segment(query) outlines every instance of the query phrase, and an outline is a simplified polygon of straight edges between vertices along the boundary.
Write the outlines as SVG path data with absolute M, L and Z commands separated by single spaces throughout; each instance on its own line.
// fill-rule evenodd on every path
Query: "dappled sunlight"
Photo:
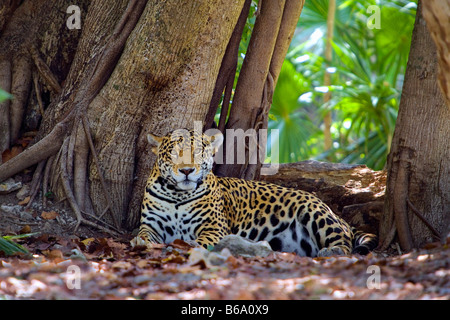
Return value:
M 190 247 L 179 242 L 171 245 L 163 245 L 147 251 L 131 250 L 109 239 L 106 243 L 111 250 L 109 259 L 100 258 L 108 248 L 99 247 L 89 253 L 83 250 L 80 254 L 90 258 L 84 262 L 77 258 L 70 258 L 70 248 L 58 247 L 64 253 L 61 260 L 50 253 L 55 244 L 49 244 L 47 254 L 34 254 L 32 259 L 24 260 L 16 257 L 0 258 L 0 298 L 63 299 L 181 299 L 185 300 L 202 299 L 350 299 L 449 299 L 450 293 L 449 248 L 436 243 L 425 249 L 397 256 L 388 256 L 378 253 L 372 253 L 367 256 L 337 256 L 325 258 L 308 258 L 289 253 L 278 252 L 265 257 L 246 258 L 231 256 L 217 265 L 209 267 L 200 261 L 189 263 Z M 78 269 L 80 274 L 70 272 L 70 268 Z M 76 286 L 76 277 L 79 277 L 79 287 Z

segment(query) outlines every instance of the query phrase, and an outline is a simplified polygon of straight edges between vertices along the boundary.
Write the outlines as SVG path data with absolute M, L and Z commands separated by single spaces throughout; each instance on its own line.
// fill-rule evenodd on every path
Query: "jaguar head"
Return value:
M 151 150 L 158 156 L 155 164 L 158 168 L 161 176 L 165 181 L 179 191 L 188 191 L 196 189 L 211 171 L 213 166 L 214 156 L 223 142 L 223 136 L 220 132 L 211 136 L 197 132 L 193 130 L 182 129 L 178 129 L 165 136 L 160 137 L 150 134 L 147 137 L 150 144 L 155 146 Z

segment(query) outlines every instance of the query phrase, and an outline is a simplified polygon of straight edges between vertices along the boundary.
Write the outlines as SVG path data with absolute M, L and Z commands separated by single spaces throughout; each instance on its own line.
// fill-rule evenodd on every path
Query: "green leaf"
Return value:
M 25 238 L 39 234 L 39 232 L 35 232 L 37 233 L 29 233 L 16 235 L 6 236 L 1 236 L 0 239 L 0 252 L 4 252 L 6 255 L 23 254 L 26 256 L 30 256 L 30 252 L 25 248 L 21 245 L 12 240 Z
M 5 237 L 0 237 L 0 251 L 4 252 L 7 255 L 13 255 L 19 253 L 21 253 L 27 255 L 29 254 L 28 250 L 26 249 L 22 246 Z
M 32 236 L 34 236 L 40 234 L 39 232 L 35 232 L 33 233 L 29 233 L 16 235 L 6 236 L 1 237 L 8 240 L 19 239 L 26 238 Z
M 13 96 L 12 95 L 5 91 L 0 88 L 0 102 L 4 101 L 8 99 L 12 99 Z

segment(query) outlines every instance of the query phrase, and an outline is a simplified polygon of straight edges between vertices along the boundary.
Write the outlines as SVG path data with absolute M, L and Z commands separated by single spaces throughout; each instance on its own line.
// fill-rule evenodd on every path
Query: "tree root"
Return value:
M 219 130 L 224 132 L 226 120 L 228 113 L 229 105 L 237 67 L 239 46 L 242 35 L 249 12 L 251 3 L 251 0 L 246 0 L 244 4 L 240 15 L 226 49 L 218 75 L 209 108 L 208 113 L 205 118 L 205 126 L 204 130 L 211 128 L 222 94 L 225 90 L 220 117 Z
M 304 0 L 286 0 L 283 12 L 283 14 L 276 42 L 269 69 L 273 77 L 274 87 L 275 88 L 282 65 L 284 61 L 293 36 L 304 4 Z M 261 2 L 258 6 L 261 7 Z
M 33 188 L 32 192 L 34 200 L 42 180 L 44 203 L 49 185 L 56 186 L 61 185 L 65 196 L 76 217 L 75 232 L 82 223 L 115 236 L 120 235 L 118 217 L 113 213 L 114 209 L 101 169 L 99 161 L 90 132 L 86 111 L 91 101 L 95 98 L 109 78 L 121 54 L 126 41 L 137 23 L 146 5 L 146 1 L 131 0 L 115 28 L 106 46 L 93 63 L 95 64 L 79 83 L 79 87 L 72 93 L 72 97 L 67 97 L 63 100 L 71 104 L 63 116 L 56 123 L 52 130 L 39 141 L 18 155 L 13 160 L 0 165 L 0 182 L 39 162 L 39 164 L 33 178 Z M 31 55 L 31 59 L 23 59 L 13 66 L 8 62 L 0 61 L 0 65 L 10 68 L 3 68 L 0 77 L 0 83 L 6 82 L 18 92 L 23 93 L 18 97 L 25 96 L 25 91 L 15 83 L 15 79 L 31 84 L 32 75 L 30 62 L 33 61 L 39 74 L 50 90 L 57 94 L 61 94 L 62 90 L 56 78 L 44 61 L 40 57 L 36 48 L 32 45 L 29 50 Z M 87 193 L 88 161 L 89 151 L 92 156 L 100 178 L 107 204 L 106 208 L 98 218 L 88 211 L 92 211 Z M 100 220 L 109 210 L 114 226 Z M 35 74 L 32 81 L 39 95 L 37 77 Z M 24 106 L 26 102 L 18 98 L 17 105 Z M 22 77 L 11 77 L 13 68 L 15 74 L 23 74 Z M 44 109 L 41 105 L 42 99 L 37 98 L 42 113 Z M 83 215 L 97 221 L 87 220 Z M 0 112 L 6 109 L 0 107 Z M 0 148 L 5 144 L 1 143 Z M 83 149 L 81 153 L 79 148 Z
M 432 233 L 436 240 L 440 241 L 441 240 L 441 236 L 439 233 L 430 223 L 422 214 L 412 203 L 408 197 L 407 200 L 406 200 L 409 207 L 415 214 L 429 229 Z
M 257 147 L 249 151 L 249 156 L 246 160 L 246 164 L 243 167 L 244 170 L 241 173 L 242 178 L 247 179 L 258 179 L 259 177 L 258 173 L 262 165 L 262 161 L 264 160 L 265 156 L 267 141 L 257 141 L 259 140 L 255 141 L 251 144 Z M 255 121 L 253 127 L 257 133 L 259 129 L 267 129 L 268 117 L 269 110 L 271 106 L 274 90 L 274 79 L 271 72 L 269 70 L 267 77 L 264 87 L 263 91 L 263 95 L 261 103 L 261 108 L 258 115 L 254 117 Z M 256 162 L 259 156 L 260 162 Z
M 71 187 L 71 175 L 67 169 L 67 159 L 69 140 L 68 136 L 63 143 L 61 150 L 61 159 L 60 164 L 62 185 L 67 198 L 66 199 L 75 214 L 77 221 L 74 228 L 74 232 L 76 232 L 81 224 L 96 228 L 113 236 L 119 236 L 120 232 L 114 227 L 109 225 L 105 222 L 100 220 L 91 214 L 86 214 L 94 218 L 100 223 L 93 222 L 84 218 L 83 213 L 78 204 Z M 99 223 L 105 224 L 105 226 L 100 225 Z
M 395 223 L 400 244 L 403 250 L 409 252 L 413 247 L 413 242 L 408 221 L 407 210 L 407 205 L 406 200 L 408 196 L 408 179 L 409 163 L 405 151 L 402 151 L 399 157 L 397 164 L 397 173 L 394 181 L 395 181 L 393 202 L 394 213 L 395 219 Z
M 273 91 L 269 87 L 275 87 L 282 65 L 298 21 L 304 1 L 300 0 L 261 1 L 258 5 L 255 24 L 246 55 L 238 80 L 230 112 L 228 112 L 228 97 L 224 102 L 219 122 L 219 127 L 225 135 L 224 153 L 236 153 L 233 143 L 227 140 L 226 129 L 240 129 L 244 130 L 253 129 L 257 130 L 267 128 L 267 114 L 270 107 Z M 253 164 L 257 153 L 265 155 L 265 141 L 257 141 L 258 148 L 250 148 L 245 164 L 221 164 L 215 167 L 216 174 L 225 176 L 242 177 L 246 179 L 255 179 L 261 165 L 260 160 Z M 228 77 L 223 76 L 219 80 L 224 81 L 228 87 Z M 215 90 L 220 89 L 217 81 Z M 255 121 L 250 119 L 255 117 L 259 118 Z M 211 114 L 212 104 L 209 111 Z
M 60 85 L 57 80 L 56 76 L 53 74 L 51 70 L 39 55 L 38 50 L 34 47 L 36 46 L 31 46 L 30 50 L 31 56 L 40 76 L 41 76 L 48 88 L 56 94 L 60 93 L 62 89 Z
M 80 223 L 97 229 L 108 234 L 109 234 L 114 237 L 119 237 L 123 234 L 122 233 L 121 231 L 114 231 L 112 226 L 103 226 L 95 222 L 82 218 L 81 219 Z M 101 223 L 105 224 L 104 220 L 103 222 L 102 220 Z
M 230 74 L 227 83 L 226 83 L 224 95 L 223 102 L 220 115 L 218 129 L 222 132 L 224 132 L 226 125 L 226 121 L 228 114 L 230 102 L 233 86 L 235 75 L 231 73 Z
M 51 132 L 47 136 L 18 155 L 0 166 L 0 182 L 43 160 L 45 160 L 56 153 L 60 148 L 65 135 L 67 131 L 67 125 L 64 121 L 57 124 Z
M 14 98 L 11 102 L 10 109 L 10 143 L 12 144 L 16 142 L 19 136 L 25 110 L 26 103 L 30 89 L 32 75 L 31 68 L 31 64 L 28 58 L 22 57 L 13 62 L 11 92 Z
M 69 171 L 73 173 L 73 189 L 75 198 L 80 207 L 80 210 L 85 211 L 88 205 L 87 202 L 88 199 L 87 194 L 88 161 L 89 155 L 89 147 L 88 147 L 86 135 L 83 129 L 83 124 L 80 118 L 75 126 L 69 140 L 68 157 L 68 163 L 70 166 Z
M 44 115 L 44 105 L 41 94 L 41 91 L 38 80 L 39 80 L 38 74 L 35 70 L 32 75 L 34 87 L 39 108 L 39 111 L 42 118 Z
M 388 232 L 386 237 L 383 242 L 384 243 L 379 244 L 378 248 L 380 251 L 384 251 L 390 246 L 393 241 L 394 240 L 397 229 L 396 228 L 395 223 L 392 223 L 391 227 Z
M 52 167 L 55 156 L 52 156 L 48 158 L 44 172 L 42 187 L 42 202 L 44 207 L 47 207 L 48 189 L 49 180 L 51 168 Z
M 30 208 L 32 203 L 36 196 L 40 187 L 40 183 L 42 179 L 42 173 L 46 163 L 46 160 L 40 161 L 33 175 L 33 177 L 30 190 L 30 198 L 27 205 L 26 204 L 26 209 Z
M 82 118 L 82 122 L 89 146 L 92 155 L 94 160 L 95 165 L 96 165 L 100 181 L 103 189 L 107 204 L 105 211 L 98 217 L 100 218 L 109 210 L 114 223 L 115 227 L 119 227 L 119 224 L 113 211 L 112 201 L 101 170 L 99 161 L 97 153 L 95 149 L 91 135 L 89 129 L 89 125 L 87 117 L 84 115 Z
M 82 218 L 82 214 L 71 188 L 70 183 L 70 178 L 69 173 L 67 169 L 67 154 L 69 141 L 67 137 L 62 144 L 61 151 L 61 159 L 60 163 L 61 175 L 62 185 L 68 201 L 71 207 L 75 214 L 77 221 L 74 231 L 75 232 L 77 231 L 81 222 Z
M 0 164 L 2 163 L 1 154 L 10 147 L 10 120 L 9 116 L 10 112 L 10 100 L 6 100 L 0 103 Z M 12 63 L 8 60 L 0 61 L 0 88 L 10 93 L 11 86 L 12 68 Z M 0 177 L 0 183 L 2 180 Z

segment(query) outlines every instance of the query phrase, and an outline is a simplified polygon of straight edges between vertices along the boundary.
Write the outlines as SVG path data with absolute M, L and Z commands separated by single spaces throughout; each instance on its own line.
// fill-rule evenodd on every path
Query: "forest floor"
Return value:
M 0 299 L 204 299 L 212 300 L 301 299 L 450 299 L 450 237 L 445 245 L 432 243 L 419 250 L 404 254 L 393 248 L 388 252 L 374 252 L 366 256 L 342 256 L 326 258 L 316 258 L 300 257 L 294 254 L 276 252 L 264 257 L 252 257 L 232 256 L 228 252 L 214 253 L 214 260 L 206 252 L 180 241 L 167 245 L 157 245 L 151 250 L 131 250 L 128 237 L 114 239 L 102 233 L 82 227 L 75 237 L 72 232 L 75 220 L 61 204 L 53 204 L 50 209 L 44 208 L 38 199 L 29 209 L 25 209 L 25 203 L 15 197 L 15 192 L 7 195 L 0 195 L 0 235 L 31 233 L 38 233 L 17 241 L 30 251 L 30 256 L 19 255 L 7 256 L 0 252 Z

